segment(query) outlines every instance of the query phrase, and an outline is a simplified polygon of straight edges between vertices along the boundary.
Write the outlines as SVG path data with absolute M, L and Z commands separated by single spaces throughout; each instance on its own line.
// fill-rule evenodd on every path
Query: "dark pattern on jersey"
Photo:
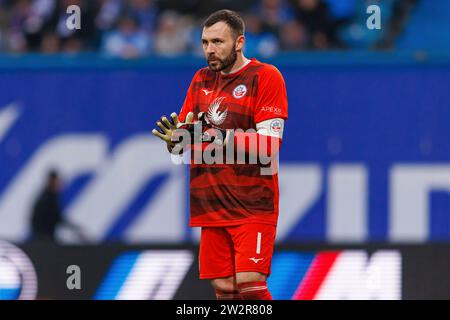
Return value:
M 190 178 L 190 186 L 191 226 L 223 226 L 255 221 L 276 225 L 278 216 L 278 175 L 261 175 L 261 164 L 215 164 L 211 165 L 191 163 Z M 189 94 L 189 99 L 183 108 L 187 108 L 185 112 L 192 111 L 196 114 L 203 112 L 207 113 L 210 121 L 217 126 L 223 129 L 254 129 L 256 133 L 255 109 L 262 106 L 257 105 L 261 94 L 259 88 L 263 71 L 267 74 L 277 69 L 253 59 L 251 63 L 235 74 L 224 76 L 207 68 L 202 69 L 193 80 Z M 224 153 L 224 162 L 226 158 Z

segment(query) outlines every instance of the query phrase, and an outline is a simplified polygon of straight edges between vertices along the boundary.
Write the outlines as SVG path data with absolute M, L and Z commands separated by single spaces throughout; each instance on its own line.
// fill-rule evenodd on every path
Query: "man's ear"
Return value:
M 236 51 L 242 51 L 245 43 L 245 37 L 244 35 L 240 35 L 236 40 Z

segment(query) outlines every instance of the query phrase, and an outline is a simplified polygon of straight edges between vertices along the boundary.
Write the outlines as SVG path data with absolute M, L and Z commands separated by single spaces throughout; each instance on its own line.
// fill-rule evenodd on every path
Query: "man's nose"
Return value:
M 213 44 L 209 43 L 206 48 L 206 52 L 209 54 L 215 53 L 215 48 Z

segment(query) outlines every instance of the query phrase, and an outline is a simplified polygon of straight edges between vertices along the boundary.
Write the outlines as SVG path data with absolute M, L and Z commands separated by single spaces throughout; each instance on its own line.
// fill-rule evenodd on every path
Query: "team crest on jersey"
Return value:
M 247 87 L 245 85 L 241 84 L 242 85 L 238 85 L 233 91 L 233 95 L 236 99 L 240 99 L 240 98 L 244 97 L 247 92 Z
M 210 104 L 208 112 L 208 119 L 214 124 L 218 126 L 224 122 L 227 116 L 227 110 L 223 111 L 219 111 L 219 108 L 225 97 L 218 97 Z
M 278 120 L 273 120 L 270 125 L 271 131 L 274 133 L 279 134 L 281 130 L 281 122 Z

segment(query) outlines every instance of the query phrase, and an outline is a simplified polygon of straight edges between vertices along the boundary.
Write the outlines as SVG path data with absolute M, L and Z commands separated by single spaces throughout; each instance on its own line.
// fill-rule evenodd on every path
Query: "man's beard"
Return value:
M 208 65 L 211 70 L 217 72 L 221 71 L 231 66 L 236 62 L 237 58 L 237 54 L 235 50 L 232 50 L 232 51 L 228 56 L 223 59 L 215 58 L 217 57 L 212 58 L 208 58 Z M 211 60 L 214 60 L 214 65 L 212 65 Z

